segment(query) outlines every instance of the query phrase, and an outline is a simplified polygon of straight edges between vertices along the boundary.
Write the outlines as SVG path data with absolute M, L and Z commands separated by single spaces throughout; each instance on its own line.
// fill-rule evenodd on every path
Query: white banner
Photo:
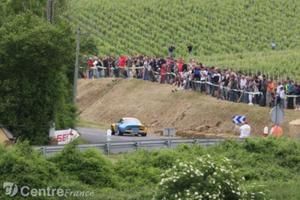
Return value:
M 54 132 L 54 137 L 57 141 L 57 144 L 60 145 L 68 144 L 69 143 L 75 139 L 79 137 L 79 133 L 76 130 L 72 129 L 69 129 L 65 130 L 58 130 Z

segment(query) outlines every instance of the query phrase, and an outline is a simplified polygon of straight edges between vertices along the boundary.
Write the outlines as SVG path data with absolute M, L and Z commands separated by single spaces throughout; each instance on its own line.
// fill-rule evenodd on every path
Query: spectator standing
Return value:
M 200 70 L 201 68 L 200 72 L 200 76 L 201 86 L 200 85 L 201 89 L 201 92 L 205 92 L 206 90 L 206 83 L 208 75 L 208 73 L 206 69 L 206 68 L 203 67 L 202 63 L 200 63 Z
M 278 93 L 277 94 L 277 104 L 282 108 L 286 107 L 285 106 L 285 100 L 284 102 L 285 98 L 285 93 L 284 88 L 282 85 L 279 89 Z
M 165 83 L 166 73 L 166 64 L 162 64 L 161 68 L 160 69 L 160 74 L 161 78 L 160 83 Z
M 94 62 L 92 58 L 91 57 L 87 60 L 88 72 L 88 78 L 91 79 L 92 79 L 94 75 L 94 71 L 93 66 L 94 68 Z
M 174 53 L 175 47 L 176 46 L 173 45 L 169 46 L 168 51 L 168 53 L 169 57 L 173 58 L 174 57 Z
M 182 75 L 183 69 L 184 61 L 181 57 L 177 62 L 177 65 L 178 73 Z
M 212 77 L 211 82 L 213 83 L 212 88 L 212 96 L 220 98 L 219 97 L 219 90 L 221 78 L 221 74 L 219 69 L 216 69 L 212 75 Z
M 127 73 L 125 69 L 126 65 L 127 57 L 123 55 L 122 54 L 119 58 L 118 63 L 118 65 L 120 72 L 119 72 L 122 76 L 127 77 Z
M 127 75 L 127 77 L 131 78 L 132 76 L 132 64 L 133 66 L 132 59 L 131 58 L 127 58 L 126 63 L 126 68 L 125 68 Z
M 242 138 L 246 138 L 250 137 L 251 133 L 251 128 L 247 121 L 246 120 L 240 128 L 239 127 L 240 132 L 240 136 L 238 137 Z
M 266 79 L 266 76 L 264 75 L 262 75 L 262 79 L 260 79 L 259 84 L 259 92 L 261 93 L 260 98 L 260 106 L 266 106 L 266 96 L 268 83 Z
M 238 88 L 238 83 L 235 75 L 233 74 L 232 74 L 228 85 L 230 90 L 229 91 L 229 97 L 230 101 L 235 102 L 237 101 L 237 91 L 236 91 Z
M 266 104 L 267 106 L 271 106 L 272 96 L 274 96 L 275 88 L 276 87 L 274 82 L 272 78 L 268 81 L 267 85 L 266 98 Z
M 240 98 L 242 102 L 246 103 L 248 98 L 247 97 L 246 99 L 247 95 L 245 95 L 245 91 L 247 87 L 247 80 L 245 76 L 243 75 L 242 74 L 239 82 L 239 87 L 241 91 L 242 89 L 242 92 Z
M 294 95 L 294 85 L 293 81 L 289 80 L 288 85 L 287 83 L 286 91 L 287 95 Z M 290 109 L 294 109 L 294 98 L 292 97 L 287 97 L 287 108 Z

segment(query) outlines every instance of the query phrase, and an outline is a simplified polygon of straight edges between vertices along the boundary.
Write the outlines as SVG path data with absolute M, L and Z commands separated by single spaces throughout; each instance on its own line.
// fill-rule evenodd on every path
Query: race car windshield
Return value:
M 138 119 L 132 118 L 123 118 L 122 121 L 122 123 L 134 122 L 135 123 L 141 124 L 141 123 Z

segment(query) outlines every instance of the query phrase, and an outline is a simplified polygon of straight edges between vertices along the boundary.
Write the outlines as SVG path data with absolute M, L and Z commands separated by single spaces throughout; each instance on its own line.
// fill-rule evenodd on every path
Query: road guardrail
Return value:
M 95 148 L 108 155 L 111 154 L 122 153 L 134 151 L 140 149 L 150 150 L 154 149 L 169 148 L 174 148 L 181 144 L 185 144 L 189 145 L 198 144 L 206 147 L 209 146 L 219 144 L 227 139 L 182 139 L 184 138 L 176 139 L 171 138 L 169 139 L 157 139 L 149 140 L 127 141 L 109 141 L 96 144 L 81 144 L 76 146 L 80 151 L 84 151 L 91 148 Z M 35 149 L 41 152 L 45 156 L 49 156 L 56 153 L 62 151 L 65 145 L 57 145 L 55 146 L 45 146 L 35 147 Z M 241 139 L 233 139 L 239 141 Z

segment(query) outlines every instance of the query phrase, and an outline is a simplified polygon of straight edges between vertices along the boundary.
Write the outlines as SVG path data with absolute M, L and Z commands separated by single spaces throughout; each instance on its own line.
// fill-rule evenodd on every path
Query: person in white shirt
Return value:
M 276 94 L 279 95 L 281 87 L 282 89 L 283 87 L 283 85 L 279 82 L 277 87 L 276 90 Z
M 246 120 L 240 128 L 239 127 L 240 132 L 240 136 L 238 137 L 242 138 L 246 138 L 250 137 L 251 132 L 251 128 L 249 124 L 248 124 Z
M 243 74 L 240 80 L 240 89 L 243 90 L 245 89 L 247 84 L 247 80 Z

